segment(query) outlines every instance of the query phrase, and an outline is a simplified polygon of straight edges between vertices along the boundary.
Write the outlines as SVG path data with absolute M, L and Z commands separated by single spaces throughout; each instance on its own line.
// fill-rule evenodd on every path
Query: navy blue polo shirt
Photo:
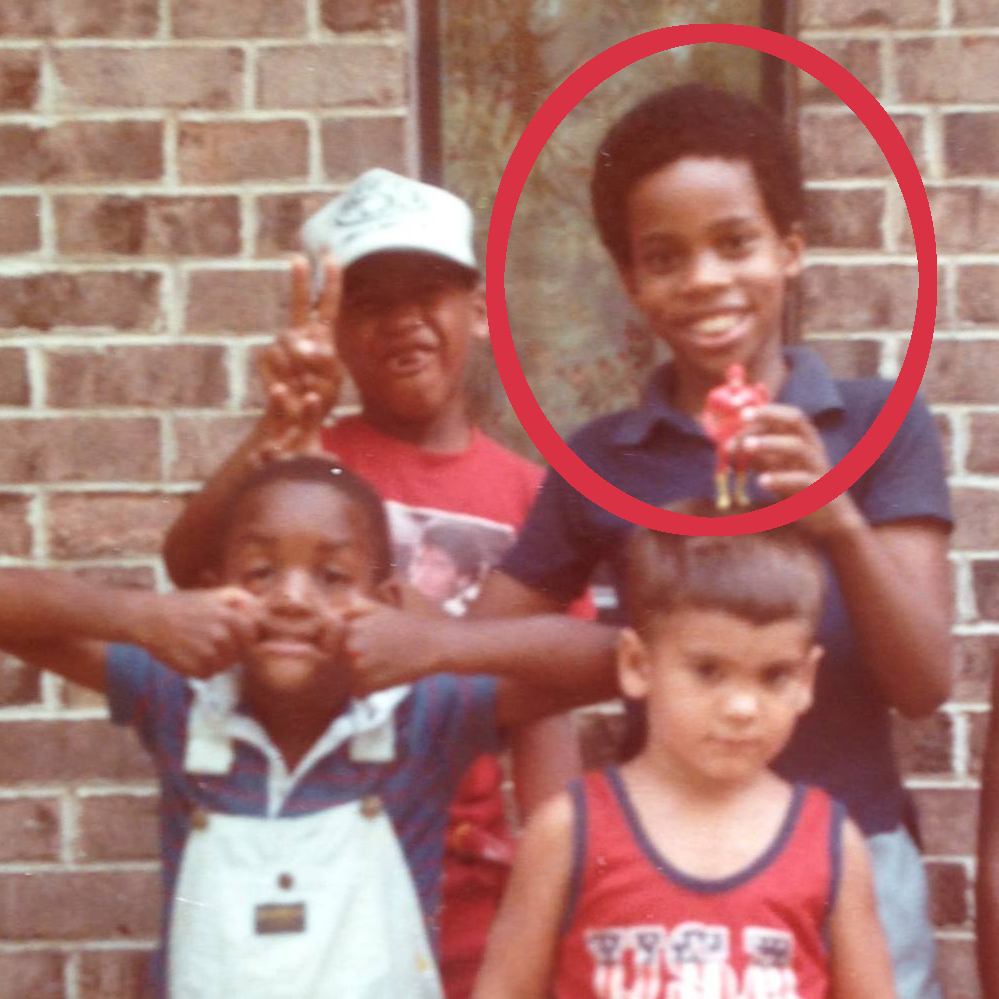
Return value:
M 817 639 L 827 650 L 818 673 L 815 702 L 774 767 L 788 779 L 817 784 L 845 803 L 851 814 L 868 835 L 897 828 L 903 815 L 904 796 L 891 744 L 888 709 L 856 646 L 840 589 L 827 563 L 828 591 Z M 695 419 L 674 409 L 670 403 L 673 372 L 668 364 L 656 371 L 640 407 L 602 417 L 584 426 L 568 442 L 577 455 L 606 480 L 638 499 L 657 505 L 714 493 L 715 448 Z M 568 603 L 585 589 L 595 566 L 606 561 L 621 592 L 623 541 L 633 526 L 584 497 L 551 470 L 516 542 L 500 568 L 521 583 Z M 942 451 L 933 420 L 923 401 L 918 397 L 899 431 L 874 465 L 849 490 L 854 500 L 872 525 L 914 518 L 933 518 L 950 526 L 951 520 Z M 800 347 L 787 350 L 789 373 L 777 401 L 800 408 L 817 427 L 831 463 L 838 463 L 866 433 L 886 401 L 893 384 L 880 379 L 834 380 L 817 354 Z

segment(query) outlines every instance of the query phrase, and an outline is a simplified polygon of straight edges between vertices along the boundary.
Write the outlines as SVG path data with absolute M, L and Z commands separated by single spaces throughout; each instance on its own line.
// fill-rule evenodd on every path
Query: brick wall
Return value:
M 958 521 L 952 556 L 957 604 L 955 698 L 931 719 L 899 725 L 899 743 L 906 772 L 919 804 L 948 999 L 978 996 L 973 956 L 974 843 L 981 747 L 987 718 L 988 684 L 999 646 L 999 529 L 999 421 L 999 391 L 992 375 L 999 358 L 999 8 L 986 0 L 840 0 L 836 3 L 806 0 L 801 5 L 801 37 L 848 67 L 892 114 L 916 159 L 928 189 L 938 244 L 940 267 L 937 331 L 923 387 L 947 442 L 954 503 Z M 805 280 L 806 322 L 815 339 L 844 373 L 896 375 L 915 309 L 915 255 L 905 207 L 881 153 L 850 112 L 814 81 L 802 81 L 801 135 L 809 189 L 811 261 Z
M 376 163 L 404 169 L 414 166 L 404 11 L 394 0 L 248 0 L 236 5 L 199 0 L 5 0 L 0 9 L 0 563 L 53 565 L 131 585 L 164 585 L 155 553 L 182 497 L 236 442 L 255 402 L 252 353 L 283 318 L 284 259 L 301 218 L 360 169 Z M 999 6 L 984 0 L 804 0 L 801 36 L 848 66 L 895 115 L 929 186 L 941 252 L 939 326 L 925 386 L 948 442 L 959 526 L 953 555 L 959 608 L 956 699 L 932 719 L 899 727 L 900 747 L 921 805 L 949 999 L 974 996 L 971 896 L 976 780 L 989 677 L 999 645 L 999 537 L 994 501 L 999 479 L 996 367 L 999 332 L 999 83 Z M 130 736 L 107 727 L 99 699 L 0 659 L 0 999 L 128 999 L 156 932 L 154 798 L 144 757 Z M 804 301 L 813 340 L 844 373 L 896 373 L 915 308 L 915 262 L 904 207 L 874 141 L 821 88 L 803 81 L 802 130 L 810 188 L 812 251 Z
M 164 585 L 157 556 L 164 528 L 178 512 L 184 494 L 234 445 L 257 398 L 251 356 L 283 320 L 286 261 L 301 219 L 360 170 L 376 163 L 405 170 L 416 165 L 409 105 L 407 15 L 401 3 L 339 0 L 4 0 L 0 7 L 0 564 L 47 564 L 138 586 Z M 0 659 L 0 999 L 123 999 L 136 994 L 143 961 L 157 934 L 158 906 L 154 797 L 144 754 L 131 735 L 108 727 L 100 699 Z

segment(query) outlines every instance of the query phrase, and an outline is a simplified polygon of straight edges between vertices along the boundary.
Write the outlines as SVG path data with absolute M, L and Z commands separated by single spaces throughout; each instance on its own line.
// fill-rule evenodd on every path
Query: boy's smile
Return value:
M 654 332 L 672 350 L 684 396 L 680 407 L 696 409 L 705 392 L 723 380 L 725 369 L 734 362 L 744 365 L 751 381 L 764 381 L 774 394 L 783 378 L 780 335 L 786 281 L 800 271 L 802 243 L 796 232 L 782 237 L 769 215 L 749 162 L 716 158 L 684 157 L 638 181 L 628 197 L 630 264 L 621 274 L 633 303 L 642 311 Z
M 632 632 L 626 632 L 619 659 L 622 685 L 627 695 L 647 699 L 649 751 L 666 765 L 694 780 L 727 784 L 749 778 L 764 769 L 785 745 L 799 716 L 811 705 L 813 676 L 822 651 L 812 643 L 812 625 L 797 617 L 759 625 L 726 612 L 687 607 L 674 611 L 656 626 L 655 636 L 645 644 Z

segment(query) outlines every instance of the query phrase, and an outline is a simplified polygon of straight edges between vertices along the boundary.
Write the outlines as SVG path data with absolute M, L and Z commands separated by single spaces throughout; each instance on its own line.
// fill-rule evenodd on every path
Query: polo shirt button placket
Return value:
M 379 796 L 374 794 L 366 796 L 362 799 L 360 809 L 363 816 L 372 820 L 381 813 L 383 807 L 382 802 Z

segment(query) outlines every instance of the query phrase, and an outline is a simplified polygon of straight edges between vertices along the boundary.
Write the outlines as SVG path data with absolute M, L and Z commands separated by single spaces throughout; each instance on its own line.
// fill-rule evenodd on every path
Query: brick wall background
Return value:
M 129 585 L 163 586 L 158 546 L 183 497 L 239 439 L 257 398 L 251 356 L 284 317 L 284 262 L 301 218 L 366 165 L 415 169 L 406 11 L 399 0 L 247 0 L 234 6 L 203 0 L 5 0 L 0 9 L 0 564 L 56 566 Z M 999 392 L 994 385 L 999 343 L 999 6 L 992 0 L 804 0 L 801 36 L 845 64 L 880 98 L 899 123 L 929 186 L 941 254 L 938 331 L 924 387 L 948 442 L 958 524 L 953 557 L 958 608 L 955 699 L 932 719 L 898 728 L 906 769 L 920 802 L 949 999 L 974 996 L 971 893 L 977 778 L 989 678 L 999 647 L 999 543 L 994 506 L 999 485 Z M 0 661 L 0 999 L 90 999 L 135 996 L 142 963 L 156 934 L 155 801 L 143 755 L 131 736 L 106 726 L 100 700 L 8 659 Z M 904 350 L 915 304 L 915 261 L 904 206 L 873 139 L 823 89 L 803 78 L 801 127 L 810 189 L 812 254 L 805 284 L 807 327 L 839 372 L 895 374 Z

